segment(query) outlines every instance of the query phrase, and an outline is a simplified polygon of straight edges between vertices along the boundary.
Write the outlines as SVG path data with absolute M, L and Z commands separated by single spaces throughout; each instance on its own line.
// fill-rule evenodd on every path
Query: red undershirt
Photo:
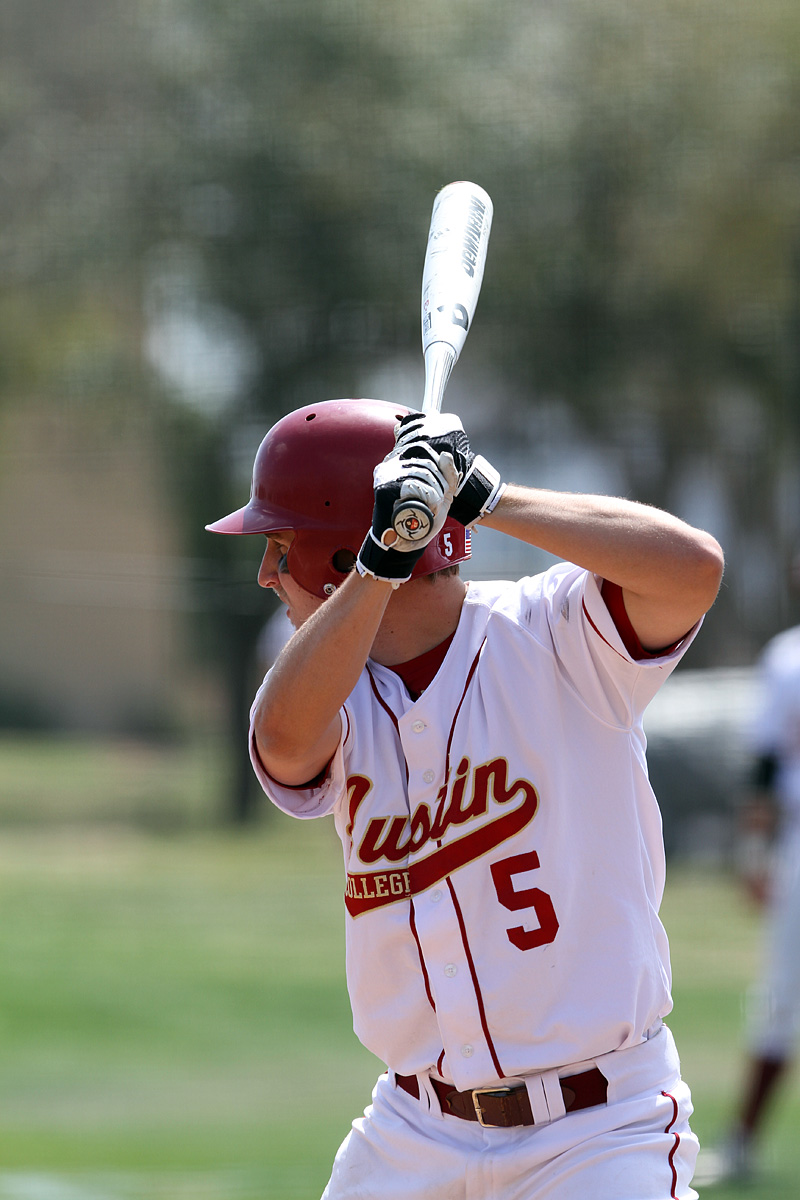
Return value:
M 454 633 L 432 649 L 415 658 L 388 668 L 398 675 L 405 685 L 412 699 L 416 700 L 419 696 L 432 681 L 440 667 L 453 640 Z

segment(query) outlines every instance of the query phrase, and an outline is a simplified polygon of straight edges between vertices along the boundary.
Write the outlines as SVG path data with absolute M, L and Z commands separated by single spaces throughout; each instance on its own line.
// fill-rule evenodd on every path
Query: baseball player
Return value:
M 765 1119 L 793 1058 L 800 1028 L 800 625 L 780 633 L 764 648 L 758 664 L 761 698 L 753 733 L 754 764 L 752 797 L 747 809 L 746 851 L 742 856 L 742 878 L 750 895 L 767 908 L 768 924 L 763 984 L 754 989 L 753 1021 L 749 1034 L 750 1051 L 744 1086 L 733 1127 L 720 1149 L 707 1151 L 703 1167 L 706 1182 L 751 1178 L 756 1169 L 756 1150 L 762 1136 Z
M 548 492 L 503 483 L 496 469 L 472 451 L 457 416 L 414 413 L 370 399 L 316 404 L 285 417 L 268 432 L 256 456 L 250 502 L 209 528 L 218 532 L 267 534 L 259 582 L 283 599 L 296 630 L 263 682 L 253 705 L 250 752 L 259 781 L 278 808 L 302 820 L 332 814 L 344 851 L 347 977 L 356 1034 L 388 1066 L 336 1157 L 323 1200 L 661 1200 L 696 1196 L 690 1186 L 697 1146 L 689 1126 L 690 1098 L 664 1018 L 671 1008 L 668 944 L 658 913 L 665 878 L 660 816 L 647 776 L 641 712 L 686 650 L 719 587 L 723 558 L 715 539 L 660 511 L 623 500 Z M 564 559 L 545 573 L 515 581 L 465 584 L 456 567 L 469 556 L 469 529 L 478 521 Z M 435 515 L 427 541 L 399 541 L 391 527 L 394 504 L 421 498 Z

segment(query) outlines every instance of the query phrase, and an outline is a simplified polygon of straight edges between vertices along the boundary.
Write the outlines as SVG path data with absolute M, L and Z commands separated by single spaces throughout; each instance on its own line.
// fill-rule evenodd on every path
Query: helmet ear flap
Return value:
M 338 573 L 342 576 L 342 580 L 352 571 L 355 566 L 357 556 L 351 549 L 343 548 L 335 551 L 331 559 L 331 564 L 334 572 Z M 326 582 L 323 586 L 323 590 L 326 595 L 332 595 L 335 591 L 338 585 L 331 582 Z
M 307 591 L 322 598 L 330 596 L 346 578 L 355 565 L 357 551 L 352 546 L 360 545 L 360 541 L 350 546 L 346 545 L 347 537 L 341 532 L 320 530 L 297 529 L 288 553 L 289 572 L 294 580 Z M 331 553 L 331 544 L 338 548 Z
M 347 548 L 341 548 L 334 553 L 331 560 L 334 569 L 344 575 L 350 574 L 355 565 L 357 556 L 353 551 Z

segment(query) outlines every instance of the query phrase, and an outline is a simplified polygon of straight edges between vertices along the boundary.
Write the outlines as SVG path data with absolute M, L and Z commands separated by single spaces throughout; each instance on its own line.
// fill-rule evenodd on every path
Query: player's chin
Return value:
M 287 599 L 287 616 L 296 631 L 312 617 L 324 601 L 307 594 L 292 601 Z
M 285 592 L 277 591 L 279 598 L 286 607 L 286 613 L 289 620 L 295 630 L 299 629 L 307 618 L 308 613 L 304 612 L 302 607 L 292 602 L 288 595 Z

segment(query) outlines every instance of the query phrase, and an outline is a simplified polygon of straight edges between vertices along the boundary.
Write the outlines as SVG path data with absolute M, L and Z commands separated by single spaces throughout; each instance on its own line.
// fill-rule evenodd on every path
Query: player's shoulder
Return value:
M 483 609 L 487 613 L 505 616 L 516 623 L 528 626 L 535 625 L 534 617 L 553 610 L 558 611 L 569 602 L 570 593 L 582 590 L 586 574 L 584 570 L 569 563 L 559 562 L 539 573 L 514 580 L 470 581 L 466 602 L 470 607 Z

